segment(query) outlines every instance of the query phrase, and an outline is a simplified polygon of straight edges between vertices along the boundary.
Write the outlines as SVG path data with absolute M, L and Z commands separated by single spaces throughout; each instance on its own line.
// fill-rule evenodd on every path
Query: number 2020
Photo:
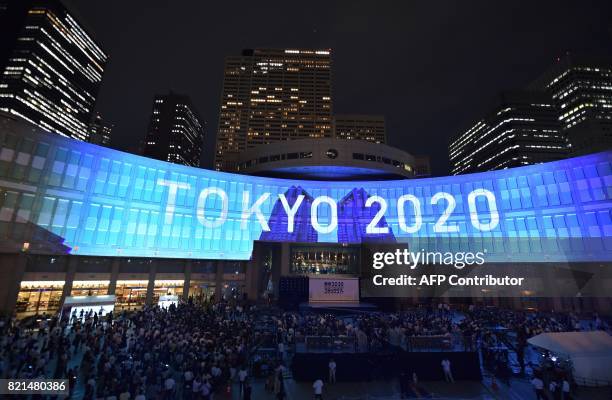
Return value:
M 496 228 L 499 223 L 499 213 L 497 208 L 495 195 L 491 191 L 484 189 L 476 189 L 468 194 L 467 199 L 468 203 L 469 215 L 472 226 L 481 231 L 490 231 Z M 399 197 L 397 201 L 398 224 L 401 231 L 407 233 L 417 233 L 421 227 L 423 222 L 421 210 L 421 202 L 415 195 L 407 194 Z M 454 196 L 446 192 L 438 192 L 431 197 L 430 204 L 435 205 L 446 200 L 446 207 L 434 225 L 433 230 L 434 233 L 459 233 L 459 225 L 447 225 L 447 221 L 451 216 L 456 206 L 456 201 Z M 387 201 L 383 198 L 379 196 L 372 196 L 367 199 L 365 206 L 369 208 L 377 202 L 381 207 L 366 228 L 366 233 L 371 234 L 384 234 L 389 233 L 389 227 L 379 227 L 378 224 L 385 214 L 388 208 Z M 487 202 L 489 211 L 489 222 L 484 223 L 480 221 L 476 206 L 476 199 L 483 196 Z M 411 225 L 406 225 L 406 213 L 405 211 L 406 203 L 411 203 L 414 215 L 414 219 Z

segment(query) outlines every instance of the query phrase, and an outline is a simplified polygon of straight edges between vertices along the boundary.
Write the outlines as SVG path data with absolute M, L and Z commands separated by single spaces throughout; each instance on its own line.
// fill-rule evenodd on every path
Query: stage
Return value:
M 482 380 L 479 358 L 477 352 L 408 352 L 396 348 L 392 350 L 375 354 L 369 353 L 296 353 L 292 361 L 292 371 L 294 379 L 298 381 L 313 381 L 317 379 L 327 379 L 329 361 L 333 358 L 337 365 L 336 377 L 338 381 L 365 381 L 397 377 L 403 372 L 411 376 L 414 371 L 420 380 L 444 380 L 441 364 L 442 360 L 447 359 L 451 362 L 451 368 L 455 380 Z

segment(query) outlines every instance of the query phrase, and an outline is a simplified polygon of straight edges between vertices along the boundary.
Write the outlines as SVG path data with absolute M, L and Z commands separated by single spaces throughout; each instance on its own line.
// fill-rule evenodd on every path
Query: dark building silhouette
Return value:
M 606 150 L 612 148 L 612 58 L 568 54 L 561 58 L 530 86 L 535 89 L 544 91 L 550 95 L 558 111 L 561 127 L 569 142 L 571 155 L 576 156 Z
M 199 167 L 204 139 L 204 124 L 188 96 L 171 92 L 167 95 L 155 95 L 148 131 L 143 144 L 143 156 L 179 164 Z
M 426 155 L 416 155 L 415 160 L 414 173 L 415 177 L 423 178 L 431 176 L 431 168 L 430 157 Z
M 449 148 L 452 175 L 507 168 L 556 160 L 606 150 L 612 149 L 612 57 L 567 54 L 559 59 L 523 91 L 503 92 L 489 113 L 464 132 L 452 139 Z
M 105 121 L 99 113 L 95 113 L 94 117 L 91 122 L 89 126 L 89 133 L 88 142 L 99 145 L 106 146 L 110 146 L 112 132 L 114 125 Z
M 60 1 L 52 0 L 41 1 L 29 0 L 10 1 L 0 0 L 0 110 L 18 117 L 51 132 L 80 140 L 87 140 L 88 128 L 102 79 L 107 57 L 94 38 L 81 23 Z
M 549 95 L 543 92 L 507 91 L 500 94 L 486 115 L 452 140 L 449 146 L 449 155 L 452 175 L 509 168 L 551 161 L 566 158 L 568 150 L 567 143 L 558 120 L 558 115 L 553 102 Z

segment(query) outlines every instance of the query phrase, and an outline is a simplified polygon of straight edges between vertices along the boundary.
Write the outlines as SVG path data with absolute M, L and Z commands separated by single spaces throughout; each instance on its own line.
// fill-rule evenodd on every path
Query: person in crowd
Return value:
M 278 344 L 278 353 L 279 357 L 283 362 L 285 359 L 285 345 L 283 341 L 281 339 Z
M 130 400 L 131 396 L 131 395 L 126 385 L 119 395 L 118 399 L 121 400 Z
M 536 400 L 547 400 L 546 396 L 544 392 L 544 383 L 542 379 L 538 376 L 536 376 L 532 379 L 531 383 L 534 389 L 536 397 Z
M 570 384 L 567 378 L 563 378 L 561 385 L 561 399 L 564 400 L 568 400 L 572 398 L 570 393 L 571 389 Z
M 329 381 L 331 384 L 336 383 L 336 371 L 337 365 L 334 359 L 330 359 L 328 366 L 329 372 Z
M 175 395 L 175 388 L 176 382 L 170 374 L 165 380 L 164 383 L 164 397 L 169 400 L 173 399 Z
M 322 380 L 318 379 L 313 383 L 313 387 L 314 395 L 315 400 L 322 400 L 323 398 L 323 390 L 324 384 Z
M 248 374 L 245 366 L 243 365 L 240 369 L 238 373 L 238 377 L 240 386 L 240 394 L 243 395 L 244 389 L 245 384 L 247 379 Z
M 275 371 L 275 380 L 274 391 L 278 400 L 283 400 L 286 396 L 286 392 L 284 379 L 284 375 L 285 369 L 282 362 Z
M 244 384 L 243 396 L 242 399 L 245 400 L 251 400 L 252 388 L 250 381 L 247 379 Z
M 565 376 L 561 382 L 561 400 L 567 400 L 572 398 L 570 383 Z
M 548 388 L 550 396 L 554 399 L 557 399 L 556 395 L 557 393 L 557 389 L 558 385 L 556 381 L 551 379 L 549 383 L 549 387 Z
M 449 358 L 446 358 L 442 360 L 441 364 L 443 371 L 444 377 L 447 382 L 454 383 L 454 380 L 451 368 L 451 364 L 450 360 L 447 359 Z

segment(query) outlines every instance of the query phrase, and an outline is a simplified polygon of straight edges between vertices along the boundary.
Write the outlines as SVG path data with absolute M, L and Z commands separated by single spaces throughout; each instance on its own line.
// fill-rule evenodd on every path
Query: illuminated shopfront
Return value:
M 115 291 L 116 299 L 116 310 L 137 310 L 143 308 L 147 301 L 148 280 L 118 280 Z M 184 283 L 184 280 L 155 280 L 151 300 L 151 304 L 156 304 L 160 296 L 165 295 L 173 295 L 182 296 Z
M 109 280 L 87 280 L 79 281 L 75 280 L 73 283 L 72 288 L 70 295 L 73 296 L 92 296 L 107 295 L 110 282 Z
M 320 246 L 316 247 L 293 247 L 291 250 L 291 272 L 294 274 L 356 274 L 359 272 L 359 249 L 354 247 L 328 246 Z
M 115 309 L 118 311 L 129 310 L 134 310 L 141 309 L 145 304 L 148 284 L 148 280 L 118 280 L 115 291 L 116 301 Z
M 96 260 L 91 257 L 69 256 L 45 256 L 20 254 L 17 259 L 11 258 L 5 263 L 23 262 L 25 272 L 16 293 L 16 300 L 12 310 L 16 311 L 17 318 L 24 318 L 33 315 L 54 314 L 59 311 L 63 296 L 89 297 L 96 296 L 115 295 L 117 311 L 142 309 L 145 304 L 155 304 L 161 296 L 167 295 L 182 297 L 188 296 L 199 302 L 209 301 L 214 298 L 243 299 L 246 292 L 245 285 L 246 263 L 241 261 L 219 262 L 214 261 L 168 260 L 156 260 L 148 258 L 116 258 L 110 262 L 106 259 Z
M 203 301 L 213 299 L 215 295 L 216 287 L 215 282 L 206 281 L 191 281 L 189 288 L 189 296 L 193 298 L 198 301 Z
M 154 284 L 152 304 L 157 304 L 160 296 L 165 295 L 176 295 L 181 297 L 183 292 L 184 280 L 155 280 Z
M 53 314 L 59 311 L 64 283 L 64 281 L 22 281 L 20 285 L 15 312 L 23 317 L 31 315 Z

